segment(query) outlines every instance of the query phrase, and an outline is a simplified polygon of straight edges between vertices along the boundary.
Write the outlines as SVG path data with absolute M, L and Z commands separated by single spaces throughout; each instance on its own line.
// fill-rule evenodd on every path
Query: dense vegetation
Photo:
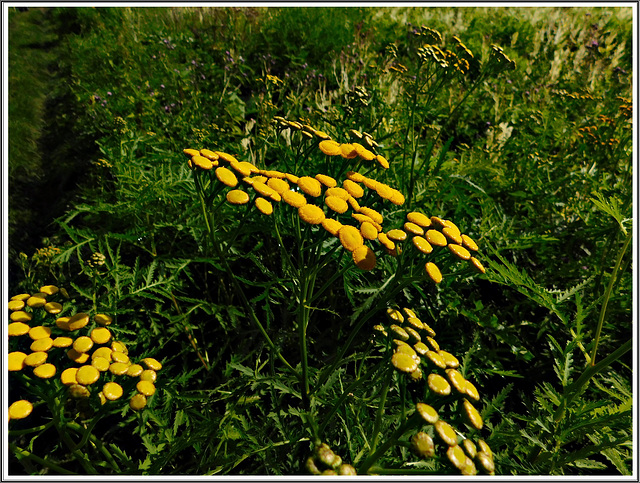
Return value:
M 632 278 L 631 255 L 632 201 L 632 8 L 351 8 L 9 8 L 9 229 L 10 473 L 15 474 L 397 474 L 630 475 L 632 450 Z

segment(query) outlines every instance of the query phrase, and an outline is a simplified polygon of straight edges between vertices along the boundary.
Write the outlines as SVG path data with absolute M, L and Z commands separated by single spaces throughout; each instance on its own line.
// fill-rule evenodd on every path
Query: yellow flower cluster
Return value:
M 459 402 L 458 407 L 471 431 L 476 433 L 483 428 L 483 419 L 473 403 L 481 400 L 477 388 L 458 371 L 459 361 L 454 355 L 442 349 L 436 340 L 436 333 L 429 325 L 420 320 L 414 311 L 408 308 L 399 309 L 387 308 L 388 323 L 373 327 L 386 338 L 390 339 L 395 346 L 391 361 L 392 365 L 399 371 L 408 375 L 411 381 L 416 382 L 424 380 L 423 370 L 429 371 L 426 381 L 435 406 L 440 406 L 440 399 L 447 396 L 455 396 Z M 480 439 L 475 442 L 469 437 L 465 437 L 448 423 L 442 419 L 434 407 L 423 402 L 419 402 L 415 406 L 423 421 L 431 426 L 430 434 L 421 430 L 411 438 L 412 448 L 417 455 L 423 458 L 432 457 L 435 453 L 435 444 L 431 435 L 436 435 L 447 446 L 446 455 L 450 462 L 463 474 L 477 474 L 476 462 L 487 474 L 494 474 L 495 469 L 492 452 L 484 440 Z
M 127 376 L 140 379 L 136 385 L 136 391 L 129 400 L 130 407 L 136 411 L 146 407 L 148 397 L 154 395 L 157 373 L 162 367 L 161 363 L 152 358 L 142 358 L 141 364 L 133 363 L 124 344 L 113 339 L 113 333 L 106 327 L 112 323 L 112 318 L 105 314 L 95 314 L 92 319 L 89 314 L 81 313 L 56 318 L 55 325 L 44 325 L 47 316 L 62 313 L 63 304 L 53 299 L 61 295 L 65 298 L 69 297 L 65 289 L 50 285 L 40 287 L 39 292 L 32 294 L 26 293 L 12 296 L 8 304 L 10 322 L 8 328 L 11 351 L 8 355 L 8 371 L 17 372 L 30 368 L 35 377 L 46 380 L 54 378 L 59 368 L 49 360 L 53 356 L 60 365 L 71 364 L 60 373 L 60 382 L 68 388 L 68 394 L 72 399 L 88 398 L 91 393 L 90 387 L 97 383 L 103 374 L 105 381 L 98 396 L 102 404 L 119 399 L 124 393 L 122 386 L 112 380 L 116 376 Z M 32 406 L 28 401 L 16 401 L 10 408 L 10 419 L 21 419 L 31 414 Z M 91 328 L 83 335 L 71 336 L 87 327 Z M 44 314 L 36 309 L 44 309 Z
M 341 457 L 335 454 L 331 448 L 325 443 L 323 443 L 315 447 L 314 455 L 308 458 L 306 464 L 307 469 L 310 473 L 315 475 L 332 476 L 338 475 L 351 476 L 357 475 L 355 468 L 351 465 L 343 463 Z

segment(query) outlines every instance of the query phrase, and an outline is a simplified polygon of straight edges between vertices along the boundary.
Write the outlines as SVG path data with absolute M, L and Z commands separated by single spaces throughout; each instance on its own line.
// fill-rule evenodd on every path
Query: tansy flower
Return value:
M 372 220 L 379 224 L 383 224 L 383 217 L 380 213 L 373 209 L 366 207 L 361 207 L 358 211 L 363 214 L 370 217 Z
M 322 131 L 316 130 L 314 130 L 313 134 L 317 137 L 324 140 L 330 140 L 330 135 Z
M 407 214 L 407 220 L 418 225 L 422 227 L 427 227 L 431 226 L 431 220 L 425 215 L 419 212 L 411 212 Z
M 364 177 L 363 176 L 362 182 L 366 187 L 375 191 L 380 182 L 372 178 Z
M 229 162 L 229 163 L 233 161 L 237 163 L 239 162 L 235 157 L 229 154 L 222 152 L 216 151 L 215 154 L 217 154 L 220 160 L 224 161 Z
M 338 234 L 339 230 L 343 227 L 342 223 L 334 219 L 325 217 L 325 219 L 323 219 L 321 223 L 323 227 L 327 231 L 334 236 L 338 236 Z
M 355 212 L 359 211 L 361 207 L 360 206 L 356 199 L 354 197 L 350 196 L 347 201 Z
M 347 178 L 352 181 L 355 182 L 360 182 L 364 181 L 365 177 L 361 174 L 353 171 L 350 171 L 346 173 Z
M 343 213 L 347 211 L 348 207 L 347 202 L 343 199 L 336 196 L 327 196 L 325 199 L 325 204 L 332 210 L 338 213 Z
M 457 226 L 454 230 L 454 228 L 450 226 L 446 226 L 442 229 L 442 233 L 454 243 L 460 245 L 462 242 L 462 238 L 461 238 L 459 230 L 457 230 Z
M 371 223 L 365 220 L 360 226 L 360 231 L 363 237 L 369 240 L 373 240 L 377 239 L 379 233 L 376 227 Z
M 230 191 L 226 194 L 226 198 L 229 203 L 236 205 L 246 204 L 249 200 L 249 195 L 245 192 L 241 190 L 236 189 Z
M 212 161 L 216 161 L 220 158 L 219 157 L 216 153 L 210 150 L 206 149 L 201 149 L 199 152 L 200 155 Z
M 462 246 L 452 243 L 448 245 L 448 247 L 453 254 L 459 258 L 463 260 L 469 260 L 471 256 L 468 250 Z
M 375 188 L 376 192 L 380 197 L 384 199 L 389 200 L 392 198 L 393 194 L 392 188 L 389 186 L 383 183 L 378 183 Z
M 356 149 L 354 145 L 347 143 L 341 145 L 340 144 L 341 156 L 346 159 L 351 159 L 355 158 L 358 154 Z
M 198 154 L 199 155 L 196 155 L 191 158 L 191 162 L 202 169 L 209 170 L 213 168 L 213 164 L 211 160 L 210 160 L 205 157 Z
M 430 220 L 434 227 L 441 229 L 445 227 L 446 226 L 446 222 L 443 219 L 436 216 L 431 216 Z
M 392 195 L 389 201 L 395 205 L 400 205 L 404 204 L 405 200 L 405 197 L 401 192 L 394 188 L 392 188 Z
M 370 217 L 364 214 L 360 213 L 352 213 L 352 217 L 357 220 L 361 223 L 368 222 L 372 224 L 377 230 L 378 232 L 382 231 L 382 226 Z
M 218 167 L 215 171 L 216 176 L 220 182 L 230 187 L 234 187 L 237 185 L 238 181 L 236 177 L 232 171 L 225 167 Z
M 307 202 L 305 196 L 301 193 L 289 190 L 282 193 L 282 199 L 288 204 L 294 207 L 298 208 L 305 205 Z
M 320 224 L 325 217 L 323 210 L 319 207 L 315 205 L 311 204 L 306 204 L 303 206 L 301 206 L 298 210 L 299 217 L 304 221 L 311 224 Z
M 30 415 L 33 409 L 33 405 L 28 401 L 24 400 L 20 400 L 11 404 L 8 411 L 9 419 L 21 419 L 25 418 Z
M 360 232 L 356 227 L 349 225 L 345 225 L 338 231 L 338 236 L 343 247 L 352 253 L 356 249 L 364 244 L 363 238 Z
M 337 181 L 333 178 L 329 176 L 322 174 L 316 174 L 315 178 L 328 188 L 332 188 L 336 186 L 337 186 Z
M 344 190 L 348 192 L 352 196 L 355 198 L 361 198 L 364 194 L 364 190 L 359 184 L 349 179 L 345 179 L 343 183 Z
M 297 184 L 302 191 L 311 196 L 316 197 L 320 196 L 322 187 L 320 182 L 316 179 L 308 176 L 300 177 Z
M 370 151 L 360 144 L 358 143 L 352 143 L 355 149 L 358 156 L 359 156 L 366 161 L 371 161 L 375 159 L 376 155 Z
M 266 184 L 261 182 L 254 182 L 252 186 L 256 192 L 266 197 L 270 198 L 274 201 L 279 202 L 282 198 L 280 194 Z
M 461 237 L 462 241 L 462 245 L 466 247 L 468 249 L 472 251 L 478 251 L 478 246 L 473 239 L 472 239 L 468 236 L 462 233 Z
M 273 207 L 271 203 L 267 200 L 261 197 L 257 197 L 255 201 L 255 205 L 257 209 L 261 212 L 266 215 L 271 215 L 273 212 Z
M 335 196 L 340 198 L 346 201 L 351 195 L 347 190 L 339 187 L 332 187 L 325 190 L 325 196 Z
M 253 166 L 249 163 L 248 162 L 249 166 L 248 165 L 238 161 L 231 161 L 230 164 L 231 168 L 232 168 L 237 172 L 243 176 L 250 176 L 252 173 L 257 171 L 257 169 L 253 170 L 252 170 L 251 166 Z
M 395 241 L 402 241 L 406 240 L 407 236 L 407 235 L 404 231 L 397 229 L 393 229 L 387 232 L 387 237 L 392 240 Z
M 451 387 L 447 381 L 441 375 L 434 373 L 430 373 L 427 379 L 428 386 L 431 391 L 438 395 L 445 396 L 451 394 Z M 455 441 L 455 432 L 451 430 L 453 434 Z M 443 421 L 439 420 L 436 425 Z
M 470 261 L 474 268 L 479 271 L 479 272 L 484 274 L 486 271 L 484 267 L 479 260 L 474 257 L 470 257 Z
M 267 185 L 278 193 L 281 194 L 285 191 L 290 189 L 288 182 L 283 179 L 275 178 L 269 178 L 266 183 Z
M 438 266 L 431 262 L 427 262 L 425 268 L 427 273 L 432 280 L 437 284 L 441 282 L 443 278 Z
M 286 173 L 281 172 L 276 170 L 258 170 L 259 174 L 263 175 L 269 178 L 275 178 L 282 179 L 286 178 Z
M 395 249 L 395 243 L 391 240 L 388 237 L 385 233 L 381 232 L 379 232 L 377 237 L 379 242 L 388 250 L 391 251 Z
M 433 245 L 440 246 L 446 246 L 447 242 L 446 237 L 440 232 L 436 230 L 432 229 L 426 232 L 426 238 L 429 243 Z
M 390 165 L 389 164 L 388 160 L 384 157 L 380 155 L 376 155 L 376 158 L 375 158 L 379 165 L 386 169 L 388 169 Z
M 299 177 L 293 174 L 289 173 L 285 173 L 285 176 L 288 181 L 292 183 L 297 184 Z
M 367 245 L 362 245 L 354 250 L 352 253 L 352 257 L 356 266 L 361 269 L 367 271 L 371 270 L 375 267 L 376 263 L 376 258 L 374 253 Z
M 331 156 L 341 155 L 341 148 L 339 143 L 335 141 L 331 140 L 324 140 L 319 143 L 319 149 L 325 154 Z
M 415 235 L 422 235 L 425 233 L 424 232 L 423 228 L 416 224 L 411 222 L 405 222 L 403 226 L 404 230 Z
M 188 148 L 185 149 L 183 149 L 183 153 L 189 158 L 191 158 L 196 155 L 200 155 L 200 151 L 194 149 Z

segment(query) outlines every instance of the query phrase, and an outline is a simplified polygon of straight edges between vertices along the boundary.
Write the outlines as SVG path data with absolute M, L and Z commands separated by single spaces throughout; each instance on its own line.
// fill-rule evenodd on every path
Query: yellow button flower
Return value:
M 441 229 L 447 226 L 445 220 L 439 217 L 435 216 L 431 216 L 430 219 L 433 225 L 437 228 Z
M 78 383 L 84 386 L 90 385 L 96 382 L 99 378 L 100 374 L 98 370 L 91 365 L 84 365 L 78 369 L 78 371 L 76 374 L 76 379 Z
M 226 195 L 226 200 L 230 203 L 235 205 L 239 205 L 246 204 L 249 200 L 249 195 L 244 191 L 238 189 L 234 189 L 229 191 Z
M 24 353 L 19 351 L 15 351 L 8 354 L 8 371 L 18 371 L 22 370 L 25 366 L 24 361 L 27 356 L 28 355 Z
M 184 150 L 183 148 L 183 154 L 189 158 L 194 157 L 192 156 L 196 155 L 200 154 L 200 151 L 193 149 L 189 148 L 185 148 Z
M 337 196 L 327 196 L 325 199 L 325 204 L 332 210 L 338 213 L 345 213 L 349 206 L 345 200 Z
M 104 344 L 108 342 L 111 338 L 111 333 L 108 329 L 103 327 L 98 327 L 100 328 L 95 328 L 91 331 L 90 336 L 91 340 L 96 344 Z
M 102 326 L 107 326 L 111 324 L 112 322 L 112 317 L 109 316 L 105 314 L 96 314 L 94 317 L 95 322 L 99 325 Z
M 466 394 L 471 398 L 477 402 L 480 398 L 477 388 L 468 380 L 466 380 Z
M 20 400 L 11 404 L 8 411 L 9 419 L 21 419 L 25 418 L 30 415 L 33 409 L 33 405 L 28 401 L 24 400 Z
M 192 164 L 200 168 L 205 170 L 209 170 L 213 168 L 213 162 L 209 159 L 205 157 L 198 154 L 192 157 L 191 160 Z
M 375 268 L 376 262 L 376 257 L 373 251 L 366 245 L 362 245 L 354 250 L 352 253 L 352 257 L 356 266 L 362 270 L 369 271 Z
M 44 306 L 44 308 L 48 313 L 53 314 L 57 314 L 61 312 L 63 307 L 61 303 L 55 302 L 47 302 Z
M 427 227 L 431 226 L 431 220 L 425 215 L 419 212 L 411 212 L 407 214 L 407 220 L 413 223 L 422 227 Z
M 42 364 L 46 361 L 48 356 L 47 352 L 39 351 L 37 352 L 33 352 L 28 354 L 24 360 L 24 365 L 32 367 L 36 367 Z
M 103 357 L 92 357 L 91 360 L 91 365 L 96 368 L 99 372 L 105 372 L 109 370 L 110 364 L 109 360 Z
M 147 402 L 146 401 L 146 397 L 142 394 L 138 393 L 131 397 L 130 402 L 129 404 L 131 409 L 137 411 L 142 409 L 146 406 Z
M 43 326 L 38 326 L 31 328 L 29 331 L 29 335 L 31 339 L 36 340 L 43 338 L 48 338 L 51 334 L 51 328 Z
M 92 348 L 94 344 L 93 340 L 89 337 L 85 336 L 79 336 L 73 343 L 73 349 L 79 353 L 86 353 Z
M 238 162 L 238 160 L 233 156 L 229 154 L 223 152 L 217 151 L 214 152 L 218 155 L 218 159 L 229 163 L 233 161 Z
M 235 175 L 232 171 L 225 167 L 217 167 L 215 171 L 216 176 L 220 182 L 230 187 L 234 187 L 237 185 L 238 181 Z
M 433 245 L 443 247 L 447 245 L 447 241 L 445 236 L 440 232 L 434 229 L 431 229 L 426 232 L 426 238 L 429 243 Z
M 75 384 L 77 384 L 76 373 L 77 375 L 78 368 L 74 367 L 72 367 L 64 370 L 61 374 L 61 380 L 62 384 L 69 386 Z
M 82 364 L 89 360 L 89 354 L 87 353 L 81 353 L 72 348 L 66 352 L 68 358 L 79 364 Z
M 122 342 L 118 341 L 113 341 L 111 345 L 111 349 L 115 352 L 121 352 L 125 354 L 128 354 L 128 350 L 124 344 Z
M 424 238 L 420 236 L 415 236 L 411 239 L 415 247 L 421 252 L 427 254 L 431 253 L 433 250 L 433 248 L 429 242 Z
M 139 393 L 144 395 L 147 396 L 151 396 L 155 393 L 156 389 L 154 384 L 153 383 L 149 381 L 145 381 L 141 380 L 136 384 L 136 388 Z
M 11 301 L 19 300 L 22 301 L 26 301 L 31 295 L 27 293 L 23 293 L 25 294 L 19 294 L 15 295 L 10 298 Z
M 349 194 L 355 198 L 361 198 L 364 194 L 364 190 L 359 184 L 354 181 L 350 179 L 343 180 L 343 187 Z
M 281 195 L 286 191 L 290 189 L 289 183 L 283 179 L 275 178 L 269 178 L 266 185 Z
M 356 150 L 358 156 L 359 156 L 366 161 L 371 161 L 375 159 L 376 159 L 376 154 L 372 152 L 365 148 L 365 147 L 358 143 L 352 143 Z
M 384 199 L 389 200 L 392 198 L 393 194 L 393 190 L 391 187 L 384 183 L 378 183 L 375 188 L 376 192 L 380 197 Z
M 256 192 L 263 196 L 268 197 L 275 201 L 279 202 L 282 199 L 280 194 L 266 184 L 261 182 L 255 181 L 252 186 Z
M 333 178 L 327 175 L 321 174 L 316 174 L 315 177 L 318 181 L 328 188 L 333 188 L 337 186 L 337 181 Z
M 325 140 L 320 142 L 318 147 L 323 153 L 327 155 L 332 156 L 340 155 L 341 151 L 340 144 L 335 141 L 331 140 Z
M 34 352 L 46 352 L 53 347 L 53 340 L 49 337 L 40 339 L 34 340 L 34 342 L 30 345 L 30 349 Z
M 462 239 L 460 233 L 454 229 L 449 226 L 447 226 L 442 229 L 442 233 L 450 240 L 454 243 L 456 244 L 460 244 L 462 243 Z
M 325 217 L 323 210 L 319 207 L 315 205 L 311 204 L 306 204 L 298 209 L 298 213 L 300 218 L 304 221 L 311 224 L 320 224 Z
M 8 302 L 8 309 L 12 311 L 20 310 L 25 307 L 25 302 L 21 300 L 12 300 Z
M 107 382 L 103 387 L 102 392 L 106 399 L 113 401 L 119 399 L 123 394 L 123 388 L 118 384 L 114 382 Z
M 322 187 L 321 183 L 317 179 L 307 176 L 303 176 L 299 178 L 297 185 L 302 191 L 310 196 L 316 197 L 320 196 L 322 191 Z
M 251 164 L 248 165 L 242 162 L 237 161 L 233 161 L 229 163 L 232 169 L 233 169 L 241 175 L 244 176 L 250 176 L 253 172 L 257 171 L 257 167 L 254 171 Z
M 483 421 L 481 416 L 477 409 L 465 398 L 463 402 L 464 407 L 464 411 L 469 421 L 472 426 L 479 430 L 483 428 Z
M 343 247 L 349 251 L 352 252 L 364 244 L 363 238 L 358 228 L 350 225 L 345 225 L 338 231 L 338 236 Z
M 56 367 L 50 363 L 46 363 L 34 368 L 33 372 L 35 376 L 44 379 L 48 379 L 52 377 L 56 374 Z
M 455 369 L 455 368 L 459 367 L 459 362 L 457 358 L 455 356 L 448 352 L 441 349 L 438 349 L 437 351 L 439 355 L 443 358 L 447 367 Z
M 113 362 L 110 366 L 108 371 L 115 375 L 122 375 L 126 374 L 127 370 L 128 370 L 129 364 L 121 362 Z
M 338 187 L 332 187 L 325 190 L 325 196 L 327 197 L 331 196 L 335 196 L 344 200 L 347 201 L 351 195 L 350 194 L 346 189 Z
M 403 227 L 405 231 L 419 236 L 424 234 L 424 229 L 420 226 L 414 223 L 410 222 L 405 222 L 403 226 Z
M 282 193 L 282 199 L 288 204 L 296 208 L 299 208 L 303 206 L 307 203 L 305 196 L 301 193 L 289 190 Z
M 216 153 L 210 150 L 206 149 L 201 149 L 199 152 L 195 150 L 188 150 L 193 153 L 192 154 L 191 156 L 195 156 L 195 155 L 199 154 L 212 161 L 216 161 L 220 158 L 219 157 Z
M 34 308 L 38 308 L 43 307 L 46 303 L 46 297 L 45 299 L 46 294 L 40 293 L 39 293 L 32 295 L 26 302 L 27 306 Z
M 140 380 L 143 381 L 148 381 L 153 383 L 155 382 L 157 378 L 157 374 L 155 370 L 149 369 L 145 369 L 140 375 Z
M 458 392 L 462 393 L 466 393 L 466 380 L 458 370 L 450 368 L 445 371 L 450 382 L 455 387 Z
M 27 334 L 29 332 L 30 328 L 28 325 L 22 322 L 13 322 L 8 325 L 8 336 L 12 337 L 13 336 L 19 336 Z
M 464 246 L 469 250 L 474 251 L 478 251 L 478 246 L 474 240 L 465 234 L 461 234 L 462 245 Z
M 255 201 L 255 205 L 257 209 L 261 212 L 266 215 L 271 215 L 273 212 L 273 207 L 271 203 L 267 200 L 266 199 L 261 197 L 257 197 Z
M 459 245 L 451 243 L 448 246 L 449 250 L 457 257 L 463 260 L 469 260 L 471 257 L 470 253 L 467 249 L 460 245 Z
M 130 360 L 128 355 L 124 353 L 115 351 L 114 350 L 111 354 L 111 358 L 113 362 L 118 363 L 123 363 L 128 365 Z
M 457 443 L 453 445 L 449 446 L 446 453 L 449 460 L 455 467 L 461 471 L 465 469 L 468 464 L 468 462 L 472 464 L 471 460 L 467 457 L 463 450 Z
M 416 409 L 420 415 L 427 423 L 431 424 L 435 424 L 439 420 L 439 416 L 436 410 L 431 406 L 424 403 L 416 403 Z
M 78 330 L 84 327 L 88 324 L 89 320 L 89 315 L 85 313 L 77 313 L 69 318 L 67 323 L 70 331 Z
M 141 365 L 137 364 L 133 364 L 129 366 L 127 370 L 126 375 L 132 377 L 136 377 L 141 375 L 143 371 L 143 367 Z
M 389 164 L 388 160 L 384 157 L 380 155 L 376 155 L 376 157 L 375 158 L 379 165 L 383 167 L 384 169 L 388 169 L 390 165 Z
M 352 196 L 350 196 L 347 201 L 355 212 L 359 211 L 361 207 L 360 206 L 356 199 Z
M 31 314 L 21 310 L 17 310 L 19 311 L 13 311 L 9 316 L 10 320 L 14 322 L 28 322 L 32 319 L 32 315 Z
M 92 353 L 91 358 L 102 357 L 110 361 L 112 360 L 111 355 L 113 351 L 110 347 L 99 347 Z
M 392 229 L 387 232 L 387 234 L 388 238 L 394 241 L 402 241 L 406 240 L 407 236 L 406 232 L 402 230 L 396 229 Z
M 334 219 L 325 217 L 326 218 L 322 220 L 321 224 L 325 230 L 334 236 L 338 236 L 339 231 L 343 225 L 338 221 Z
M 457 444 L 457 436 L 454 429 L 446 422 L 442 420 L 438 420 L 434 425 L 437 433 L 444 442 L 450 446 Z
M 395 249 L 395 244 L 392 240 L 391 241 L 387 235 L 387 234 L 380 232 L 382 233 L 378 233 L 378 240 L 386 249 L 391 251 Z
M 365 239 L 372 240 L 376 240 L 378 236 L 378 229 L 372 223 L 368 221 L 364 221 L 360 226 L 360 231 L 362 235 Z
M 343 158 L 348 159 L 352 159 L 359 155 L 354 145 L 349 143 L 345 143 L 340 145 L 340 154 Z
M 368 216 L 374 221 L 379 224 L 383 224 L 383 217 L 380 213 L 375 210 L 368 207 L 361 207 L 361 209 L 357 211 Z
M 414 371 L 418 368 L 418 363 L 415 358 L 405 353 L 401 352 L 395 352 L 391 358 L 392 365 L 397 369 L 403 372 L 410 373 Z
M 484 267 L 478 259 L 474 257 L 470 257 L 470 261 L 471 263 L 477 271 L 481 273 L 485 273 L 486 271 Z
M 84 386 L 80 384 L 70 384 L 68 391 L 71 398 L 78 399 L 88 398 L 90 395 L 89 389 Z
M 451 387 L 447 381 L 441 376 L 437 374 L 433 373 L 428 376 L 427 381 L 430 390 L 439 395 L 444 396 L 451 394 Z

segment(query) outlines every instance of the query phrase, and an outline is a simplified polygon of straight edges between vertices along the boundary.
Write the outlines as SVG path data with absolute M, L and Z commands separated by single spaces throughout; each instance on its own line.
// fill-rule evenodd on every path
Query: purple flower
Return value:
M 201 74 L 201 77 L 203 80 L 207 78 L 206 77 L 204 74 Z
M 108 96 L 112 96 L 112 92 L 110 91 L 108 91 L 107 94 Z
M 160 88 L 164 89 L 165 87 L 165 85 L 164 84 L 160 84 Z
M 98 97 L 97 93 L 95 96 L 94 94 L 94 100 L 99 101 L 101 99 L 99 95 Z
M 103 106 L 105 106 L 107 104 L 107 100 L 105 100 L 100 104 Z

